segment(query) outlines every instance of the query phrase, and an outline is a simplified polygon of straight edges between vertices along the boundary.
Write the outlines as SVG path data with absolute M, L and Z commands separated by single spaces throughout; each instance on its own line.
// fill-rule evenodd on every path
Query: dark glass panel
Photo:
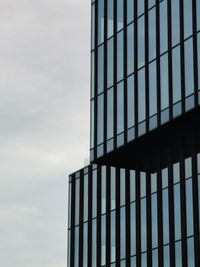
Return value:
M 137 4 L 138 8 L 138 16 L 139 16 L 144 13 L 144 0 L 138 0 Z
M 200 30 L 200 1 L 198 0 L 196 0 L 196 9 L 197 23 L 197 30 Z
M 91 48 L 94 49 L 95 45 L 95 4 L 93 4 L 91 8 Z
M 90 148 L 93 148 L 94 146 L 94 100 L 91 101 L 90 114 Z
M 97 90 L 98 94 L 102 92 L 103 91 L 104 79 L 104 52 L 103 48 L 104 50 L 104 45 L 100 45 L 102 46 L 98 47 L 97 54 L 98 52 L 98 73 L 97 78 L 98 76 L 97 85 Z
M 93 218 L 97 216 L 97 170 L 93 170 L 92 183 L 92 216 Z
M 140 172 L 140 196 L 141 198 L 145 196 L 146 196 L 146 173 L 144 172 Z
M 151 176 L 151 193 L 158 191 L 157 190 L 157 173 L 152 173 Z
M 188 179 L 190 180 L 186 180 L 186 211 L 187 227 L 187 236 L 189 236 L 193 235 L 193 200 L 192 179 Z
M 92 52 L 91 55 L 91 98 L 95 97 L 94 96 L 94 52 Z
M 188 239 L 187 242 L 188 254 L 187 252 L 188 256 L 188 265 L 186 266 L 191 267 L 195 267 L 195 263 L 194 250 L 194 238 L 192 237 Z
M 149 110 L 150 116 L 151 116 L 157 113 L 157 76 L 156 63 L 155 61 L 150 64 L 149 65 Z
M 106 215 L 103 215 L 101 218 L 101 266 L 105 265 L 106 263 Z
M 147 254 L 145 253 L 144 252 L 141 256 L 141 267 L 147 267 Z
M 192 175 L 192 158 L 190 157 L 186 159 L 185 160 L 185 178 L 190 178 Z
M 200 91 L 200 33 L 198 33 L 197 37 L 198 45 L 198 49 L 197 47 L 198 53 L 198 88 Z
M 154 267 L 158 267 L 158 249 L 154 249 L 152 252 L 152 266 Z
M 79 264 L 79 227 L 75 227 L 75 231 L 74 244 L 74 266 L 78 266 Z
M 147 247 L 147 223 L 146 218 L 147 220 L 146 209 L 146 198 L 142 198 L 144 199 L 141 199 L 141 250 L 142 252 L 146 251 Z
M 111 200 L 110 207 L 111 205 L 111 210 L 112 210 L 116 208 L 116 172 L 115 168 L 111 167 L 111 197 L 110 195 Z
M 89 259 L 87 258 L 88 252 L 88 225 L 86 222 L 83 226 L 83 245 L 84 243 L 83 250 L 83 267 L 87 267 L 88 265 L 87 260 Z
M 164 267 L 170 267 L 170 255 L 169 246 L 167 245 L 168 246 L 164 246 L 164 250 L 163 253 L 164 251 L 163 255 L 164 253 L 163 257 L 164 263 Z
M 164 188 L 168 186 L 168 168 L 164 168 L 166 169 L 162 169 L 162 188 Z
M 177 242 L 175 244 L 175 263 L 176 267 L 182 267 L 182 252 L 181 241 Z
M 68 228 L 71 228 L 71 187 L 72 187 L 70 182 L 69 184 L 68 182 Z
M 132 201 L 130 202 L 135 201 L 135 171 L 131 170 L 130 171 L 130 201 Z
M 97 223 L 96 219 L 92 221 L 92 267 L 96 267 L 97 265 Z
M 83 215 L 83 220 L 84 222 L 88 220 L 88 175 L 84 175 L 84 198 L 83 202 L 84 200 L 83 204 L 84 202 Z
M 104 166 L 102 167 L 101 168 L 101 212 L 103 215 L 106 211 L 106 167 Z
M 79 201 L 80 193 L 80 181 L 81 180 L 77 179 L 75 181 L 75 225 L 79 224 L 79 211 L 80 213 L 79 204 L 80 199 Z

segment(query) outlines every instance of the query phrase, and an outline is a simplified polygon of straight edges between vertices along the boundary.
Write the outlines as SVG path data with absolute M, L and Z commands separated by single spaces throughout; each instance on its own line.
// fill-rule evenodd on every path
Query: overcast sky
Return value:
M 84 158 L 88 157 L 89 141 L 89 71 L 90 29 L 90 1 L 86 0 L 0 0 L 0 266 L 7 267 L 66 267 L 66 232 L 67 210 L 67 175 L 83 166 Z

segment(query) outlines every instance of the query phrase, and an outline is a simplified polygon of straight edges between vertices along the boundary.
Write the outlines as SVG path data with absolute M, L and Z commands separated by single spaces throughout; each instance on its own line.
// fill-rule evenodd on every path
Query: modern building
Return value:
M 91 4 L 92 21 L 91 48 L 91 100 L 90 165 L 69 176 L 68 267 L 200 267 L 200 94 L 200 0 L 93 0 Z

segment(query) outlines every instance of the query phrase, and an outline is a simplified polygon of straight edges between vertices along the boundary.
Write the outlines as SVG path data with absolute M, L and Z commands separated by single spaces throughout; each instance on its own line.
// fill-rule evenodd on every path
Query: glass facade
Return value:
M 96 160 L 105 156 L 112 151 L 116 151 L 121 146 L 129 142 L 135 142 L 141 136 L 197 107 L 200 103 L 200 92 L 196 93 L 200 88 L 199 48 L 200 24 L 199 0 L 188 1 L 172 0 L 174 1 L 162 0 L 157 1 L 153 0 L 144 1 L 140 0 L 108 0 L 97 0 L 92 2 L 91 75 L 91 107 L 94 111 L 94 119 L 91 115 L 91 162 L 96 164 Z

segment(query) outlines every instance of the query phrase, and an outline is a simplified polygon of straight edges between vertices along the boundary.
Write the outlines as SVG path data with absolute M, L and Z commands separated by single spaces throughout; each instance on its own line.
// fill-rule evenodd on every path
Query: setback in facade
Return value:
M 200 267 L 200 126 L 199 122 L 200 114 L 200 0 L 97 0 L 91 2 L 92 23 L 91 46 L 91 98 L 90 165 L 69 176 L 69 212 L 68 235 L 68 267 L 101 267 L 105 266 L 120 267 Z

